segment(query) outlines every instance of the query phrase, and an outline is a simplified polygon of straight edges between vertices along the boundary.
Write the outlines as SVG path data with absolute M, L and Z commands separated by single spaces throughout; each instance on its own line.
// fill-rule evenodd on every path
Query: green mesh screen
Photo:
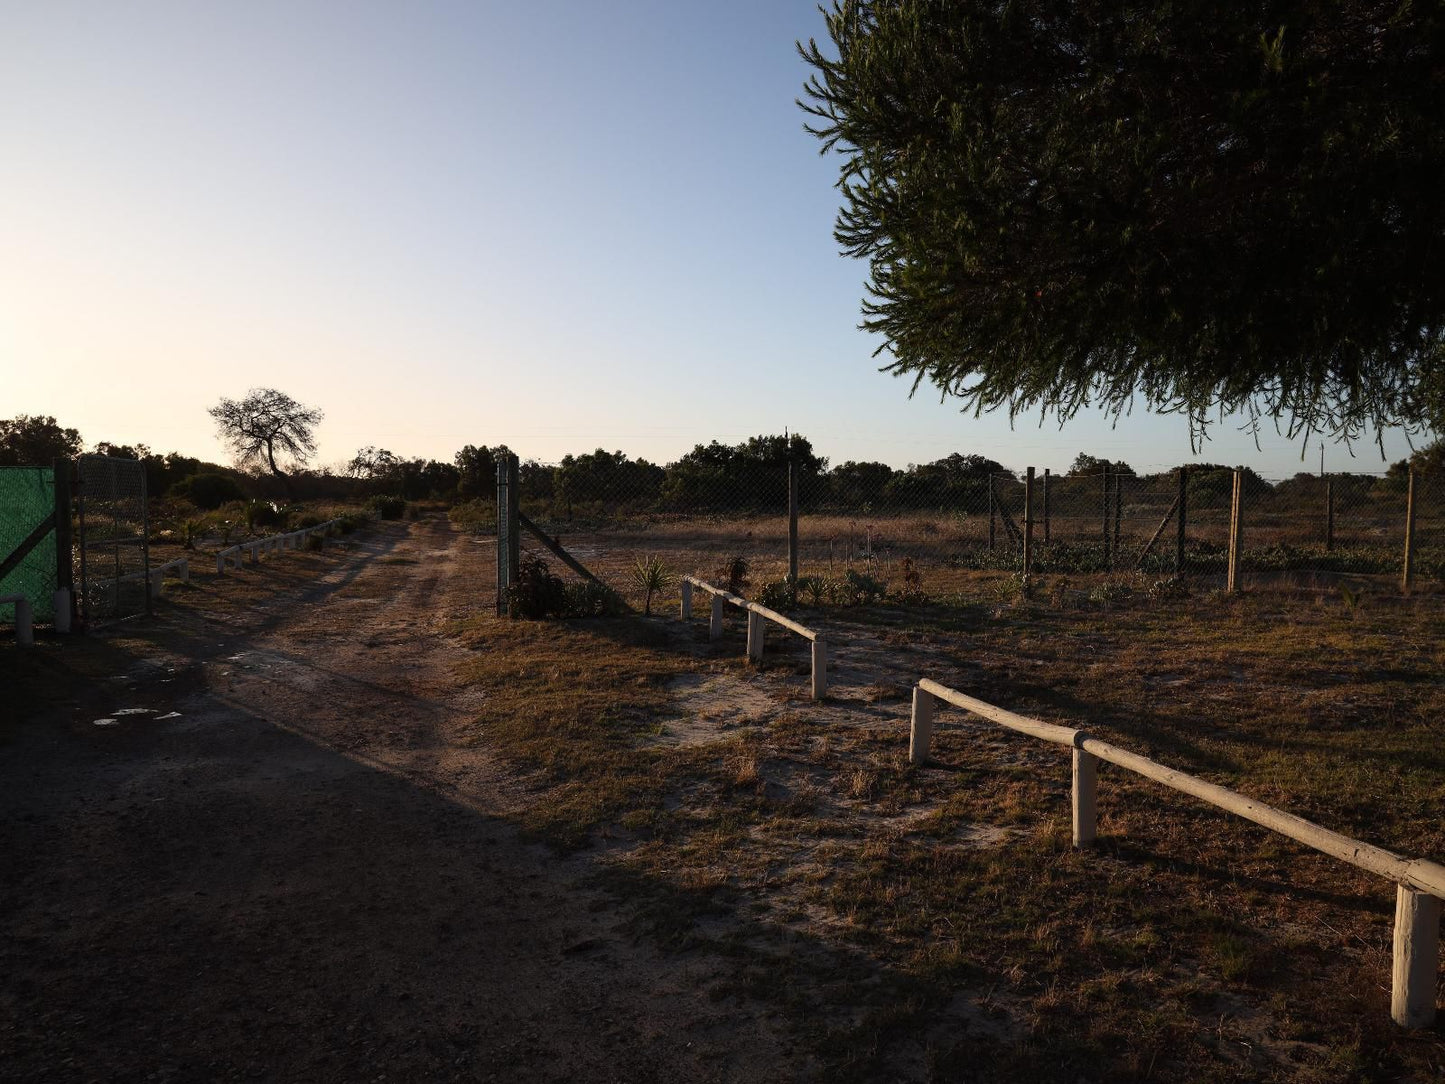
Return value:
M 55 508 L 53 469 L 48 467 L 0 467 L 0 561 L 4 561 Z M 53 620 L 53 593 L 56 587 L 56 542 L 53 528 L 42 542 L 33 548 L 18 566 L 0 580 L 0 595 L 22 594 L 30 600 L 36 620 Z M 0 621 L 13 621 L 14 604 L 0 604 Z

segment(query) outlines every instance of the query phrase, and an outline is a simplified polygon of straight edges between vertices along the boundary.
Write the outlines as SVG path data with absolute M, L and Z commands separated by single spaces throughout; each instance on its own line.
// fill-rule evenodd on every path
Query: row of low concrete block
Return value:
M 216 558 L 216 570 L 218 575 L 224 575 L 228 563 L 238 570 L 242 567 L 244 553 L 249 553 L 252 565 L 258 563 L 261 555 L 292 549 L 300 549 L 308 537 L 316 536 L 324 539 L 328 530 L 341 521 L 334 519 L 321 524 L 231 546 L 218 552 Z

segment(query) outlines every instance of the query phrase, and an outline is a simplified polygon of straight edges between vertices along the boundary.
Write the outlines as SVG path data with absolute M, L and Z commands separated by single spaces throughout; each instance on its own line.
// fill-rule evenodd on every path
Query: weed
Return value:
M 660 558 L 654 555 L 644 557 L 639 556 L 636 560 L 631 579 L 633 587 L 644 595 L 644 615 L 651 616 L 651 605 L 654 595 L 668 590 L 676 580 L 674 573 Z
M 750 584 L 747 574 L 751 568 L 747 559 L 740 555 L 733 555 L 717 570 L 716 577 L 730 593 L 741 595 Z

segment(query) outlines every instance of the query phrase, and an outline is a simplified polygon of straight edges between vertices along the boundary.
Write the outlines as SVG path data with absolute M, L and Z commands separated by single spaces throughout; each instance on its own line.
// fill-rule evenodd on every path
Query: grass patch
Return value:
M 1067 754 L 941 709 L 934 746 L 941 769 L 906 765 L 909 674 L 926 670 L 983 699 L 1091 732 L 1353 835 L 1418 857 L 1445 857 L 1444 620 L 1433 603 L 1386 599 L 1353 611 L 1332 595 L 1163 596 L 1134 588 L 1000 591 L 998 574 L 981 573 L 947 600 L 924 607 L 869 607 L 830 617 L 830 644 L 871 636 L 908 659 L 821 708 L 790 695 L 799 679 L 784 654 L 757 672 L 730 655 L 713 656 L 681 625 L 669 635 L 633 619 L 547 624 L 481 619 L 465 631 L 478 649 L 466 676 L 488 693 L 475 736 L 527 771 L 536 787 L 527 825 L 560 848 L 609 843 L 609 877 L 667 944 L 736 952 L 753 962 L 729 979 L 738 991 L 766 996 L 821 1053 L 831 1079 L 885 1079 L 919 1058 L 940 1079 L 1147 1079 L 1323 1081 L 1428 1076 L 1445 1058 L 1440 1035 L 1400 1033 L 1388 1021 L 1391 886 L 1275 835 L 1106 765 L 1100 773 L 1100 846 L 1088 853 L 1070 847 Z M 694 709 L 673 681 L 700 670 L 773 689 L 779 711 L 706 744 L 667 746 L 645 740 Z

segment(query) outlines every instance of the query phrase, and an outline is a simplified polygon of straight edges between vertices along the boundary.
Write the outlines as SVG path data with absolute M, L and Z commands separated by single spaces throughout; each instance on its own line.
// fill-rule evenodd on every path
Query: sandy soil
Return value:
M 162 607 L 143 642 L 123 626 L 78 648 L 42 644 L 42 664 L 71 681 L 61 697 L 6 729 L 0 751 L 0 1072 L 6 1080 L 487 1080 L 680 1081 L 797 1079 L 817 1069 L 766 1009 L 716 986 L 727 965 L 699 950 L 671 952 L 652 942 L 593 878 L 595 857 L 560 858 L 520 840 L 511 820 L 522 798 L 516 782 L 483 751 L 459 747 L 450 736 L 484 707 L 457 684 L 453 669 L 466 650 L 446 638 L 447 621 L 489 604 L 493 551 L 436 520 L 377 527 L 344 556 L 291 554 L 224 580 L 202 577 L 180 605 Z M 67 655 L 88 651 L 92 677 L 81 678 Z

